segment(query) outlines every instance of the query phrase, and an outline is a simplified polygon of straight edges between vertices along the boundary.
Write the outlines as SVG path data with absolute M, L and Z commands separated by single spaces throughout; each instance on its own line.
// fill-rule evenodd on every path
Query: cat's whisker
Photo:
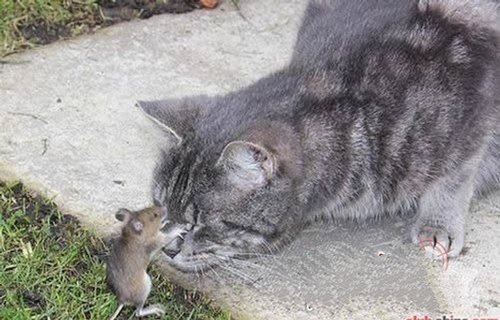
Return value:
M 200 278 L 198 270 L 198 267 L 195 263 L 194 267 L 196 276 L 199 282 Z
M 266 265 L 261 264 L 254 260 L 242 259 L 232 258 L 228 258 L 230 259 L 225 260 L 226 264 L 238 266 L 242 266 L 248 268 L 252 267 L 253 268 L 257 269 L 272 270 Z
M 274 253 L 271 247 L 271 246 L 267 240 L 263 240 L 263 244 L 265 247 L 269 252 L 269 254 L 274 255 Z
M 270 243 L 266 240 L 265 241 L 264 239 L 263 244 L 269 251 L 269 256 L 273 258 L 272 259 L 276 262 L 277 261 L 275 253 L 275 251 L 277 251 L 278 250 L 273 251 L 273 250 Z
M 263 265 L 256 262 L 250 260 L 232 259 L 229 262 L 235 265 L 238 265 L 248 267 L 253 267 L 262 269 L 266 269 L 270 268 L 266 265 Z
M 203 265 L 200 269 L 201 273 L 201 277 L 204 278 L 205 276 L 204 271 L 204 269 Z M 206 263 L 205 264 L 206 266 Z
M 207 263 L 207 265 L 212 271 L 216 276 L 216 278 L 221 279 L 222 279 L 218 273 L 216 272 L 215 268 L 213 268 L 211 264 Z
M 241 252 L 236 255 L 236 257 L 239 256 L 247 256 L 260 257 L 264 258 L 271 257 L 275 257 L 275 256 L 271 254 L 267 254 L 255 251 L 253 252 Z
M 255 279 L 246 274 L 242 271 L 231 267 L 226 263 L 224 264 L 219 264 L 218 266 L 223 269 L 237 276 L 241 277 L 241 278 L 251 282 L 255 282 Z M 229 260 L 225 259 L 222 259 L 215 254 L 214 253 L 214 257 L 215 257 L 222 260 L 226 262 Z
M 261 272 L 267 274 L 272 274 L 280 277 L 280 278 L 288 280 L 292 278 L 289 274 L 281 272 L 272 268 L 268 266 L 250 262 L 251 261 L 245 260 L 233 260 L 234 264 L 241 267 L 249 268 L 262 269 L 258 272 Z
M 255 283 L 255 279 L 251 277 L 247 274 L 241 271 L 231 267 L 227 265 L 220 265 L 218 266 L 225 270 L 245 280 L 253 283 L 254 281 Z

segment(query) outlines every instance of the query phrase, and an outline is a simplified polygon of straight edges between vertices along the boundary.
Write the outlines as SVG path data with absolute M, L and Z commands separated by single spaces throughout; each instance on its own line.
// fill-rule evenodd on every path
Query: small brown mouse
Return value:
M 140 317 L 148 315 L 162 315 L 164 311 L 161 305 L 154 305 L 144 308 L 145 302 L 151 290 L 152 283 L 147 271 L 147 267 L 155 254 L 164 247 L 170 244 L 176 245 L 174 240 L 182 238 L 183 230 L 180 226 L 174 226 L 165 233 L 161 230 L 166 224 L 166 214 L 160 207 L 150 207 L 142 210 L 133 212 L 126 209 L 120 209 L 115 215 L 117 220 L 124 222 L 120 236 L 114 240 L 106 265 L 106 281 L 111 290 L 117 297 L 120 303 L 111 320 L 115 319 L 125 305 L 132 305 L 136 307 L 135 316 Z

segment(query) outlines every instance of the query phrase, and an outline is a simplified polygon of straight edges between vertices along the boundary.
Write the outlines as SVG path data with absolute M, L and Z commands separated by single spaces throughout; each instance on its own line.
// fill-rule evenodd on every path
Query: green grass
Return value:
M 64 33 L 71 35 L 77 35 L 88 31 L 88 29 L 96 25 L 100 17 L 97 0 L 0 0 L 0 57 L 19 51 L 32 46 L 39 42 L 43 42 L 43 38 L 48 37 L 58 37 L 57 33 L 64 29 Z M 31 30 L 32 35 L 35 34 L 35 38 L 28 36 L 27 30 Z M 37 27 L 38 32 L 33 31 L 33 27 Z
M 106 247 L 102 241 L 80 227 L 74 218 L 62 215 L 50 200 L 31 197 L 20 183 L 0 184 L 0 319 L 108 319 L 118 306 L 115 297 L 110 293 L 105 284 L 105 271 L 103 259 L 107 253 Z M 231 318 L 228 313 L 211 306 L 200 294 L 186 291 L 171 284 L 155 270 L 151 270 L 154 288 L 147 303 L 162 303 L 168 312 L 161 319 L 213 319 L 222 320 Z M 121 319 L 128 319 L 134 310 L 131 306 L 122 310 Z
M 10 54 L 22 51 L 37 45 L 50 43 L 60 39 L 68 38 L 78 35 L 91 32 L 99 28 L 123 21 L 139 18 L 146 18 L 154 14 L 173 12 L 181 12 L 193 10 L 193 7 L 186 4 L 185 8 L 179 7 L 178 1 L 161 0 L 37 0 L 0 0 L 0 64 L 9 63 L 6 59 L 1 59 Z M 231 4 L 239 10 L 239 0 L 230 0 Z

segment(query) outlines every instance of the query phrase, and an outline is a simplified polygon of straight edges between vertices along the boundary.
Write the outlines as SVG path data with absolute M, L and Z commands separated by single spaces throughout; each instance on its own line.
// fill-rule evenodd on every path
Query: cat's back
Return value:
M 384 32 L 383 30 L 389 26 L 402 25 L 410 20 L 416 9 L 416 1 L 408 0 L 311 0 L 304 14 L 303 23 L 298 34 L 292 63 L 321 64 L 333 55 L 340 56 L 347 54 L 358 47 L 363 41 Z
M 346 163 L 359 176 L 375 177 L 380 190 L 390 190 L 394 187 L 404 185 L 404 190 L 424 190 L 428 184 L 478 157 L 491 131 L 500 122 L 500 111 L 498 100 L 500 31 L 496 5 L 488 0 L 426 0 L 402 1 L 398 4 L 393 1 L 317 1 L 310 4 L 297 44 L 297 49 L 291 68 L 303 76 L 302 96 L 298 104 L 300 111 L 295 116 L 296 121 L 304 124 L 306 154 L 320 154 L 311 166 L 317 168 L 315 161 L 322 163 L 325 153 L 331 156 L 323 165 L 330 168 L 329 164 L 341 154 L 347 154 L 346 159 L 339 160 L 338 167 Z

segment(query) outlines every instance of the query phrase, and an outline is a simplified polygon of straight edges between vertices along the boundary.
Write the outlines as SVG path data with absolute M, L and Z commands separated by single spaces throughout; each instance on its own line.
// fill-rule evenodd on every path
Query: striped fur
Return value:
M 356 0 L 312 0 L 307 9 L 290 64 L 285 68 L 266 77 L 247 87 L 224 96 L 200 97 L 140 103 L 145 112 L 173 131 L 180 144 L 165 152 L 155 173 L 154 197 L 156 204 L 168 209 L 171 221 L 185 225 L 190 231 L 176 256 L 171 259 L 172 265 L 182 270 L 193 271 L 229 260 L 277 250 L 290 241 L 310 222 L 320 217 L 363 220 L 380 216 L 384 213 L 415 210 L 415 224 L 410 233 L 414 242 L 429 238 L 442 243 L 454 257 L 463 249 L 465 216 L 472 196 L 495 185 L 500 177 L 500 77 L 498 17 L 496 7 L 485 0 Z

